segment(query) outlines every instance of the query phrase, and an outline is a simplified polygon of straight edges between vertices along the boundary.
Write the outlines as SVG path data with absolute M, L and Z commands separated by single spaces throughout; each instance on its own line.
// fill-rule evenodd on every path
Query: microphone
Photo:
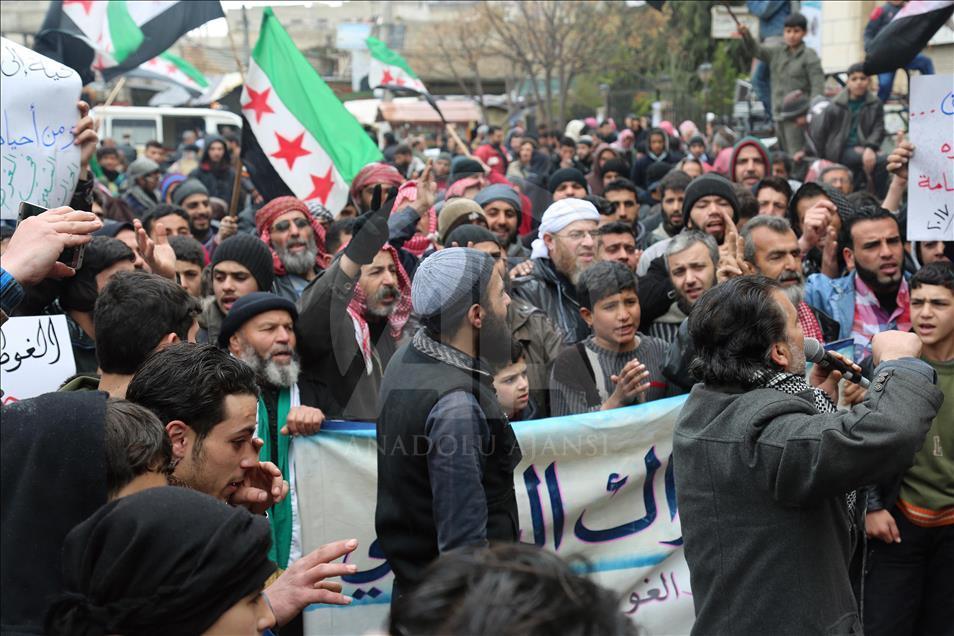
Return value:
M 804 343 L 804 351 L 807 360 L 819 365 L 823 368 L 840 371 L 844 379 L 859 385 L 866 389 L 869 387 L 870 382 L 859 373 L 857 373 L 845 363 L 825 350 L 823 346 L 817 339 L 811 338 L 805 338 Z

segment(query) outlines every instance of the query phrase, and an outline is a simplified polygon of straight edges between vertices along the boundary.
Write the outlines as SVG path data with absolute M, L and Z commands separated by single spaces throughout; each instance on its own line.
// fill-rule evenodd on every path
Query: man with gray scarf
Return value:
M 814 366 L 809 384 L 805 382 L 804 337 L 795 308 L 777 281 L 761 276 L 741 276 L 718 285 L 701 296 L 688 321 L 697 354 L 691 368 L 702 383 L 694 387 L 679 416 L 674 433 L 673 456 L 677 498 L 696 613 L 693 634 L 739 633 L 750 634 L 863 633 L 854 588 L 862 573 L 850 567 L 855 550 L 863 546 L 865 501 L 857 489 L 907 469 L 944 400 L 932 367 L 918 358 L 922 346 L 916 335 L 888 330 L 874 337 L 875 378 L 864 402 L 847 411 L 835 410 L 840 374 Z

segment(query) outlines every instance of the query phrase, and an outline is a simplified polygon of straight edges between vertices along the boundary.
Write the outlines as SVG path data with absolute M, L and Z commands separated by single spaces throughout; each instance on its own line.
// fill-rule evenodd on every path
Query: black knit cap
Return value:
M 289 300 L 269 292 L 253 292 L 236 300 L 223 320 L 218 338 L 218 346 L 222 349 L 226 349 L 231 336 L 247 322 L 256 316 L 267 311 L 278 310 L 285 310 L 291 315 L 293 322 L 297 322 L 298 314 L 295 304 Z
M 274 280 L 273 259 L 270 251 L 263 241 L 252 235 L 240 233 L 228 238 L 219 245 L 215 251 L 211 263 L 213 269 L 218 264 L 225 261 L 235 261 L 247 268 L 255 279 L 258 285 L 259 291 L 270 291 Z
M 733 211 L 733 221 L 738 222 L 739 204 L 732 183 L 718 174 L 711 172 L 691 180 L 685 191 L 685 197 L 683 205 L 683 226 L 688 226 L 690 212 L 696 201 L 703 197 L 712 195 L 722 197 L 731 204 Z
M 548 191 L 553 194 L 559 185 L 565 182 L 570 181 L 580 184 L 583 188 L 588 190 L 585 176 L 578 169 L 572 168 L 563 168 L 553 173 L 548 182 Z

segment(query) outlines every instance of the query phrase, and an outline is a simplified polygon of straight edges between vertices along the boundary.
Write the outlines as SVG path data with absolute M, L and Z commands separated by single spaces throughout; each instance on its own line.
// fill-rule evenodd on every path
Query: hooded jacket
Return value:
M 228 205 L 231 201 L 233 187 L 235 183 L 235 171 L 232 164 L 233 158 L 227 144 L 223 138 L 217 135 L 209 135 L 206 139 L 200 159 L 199 166 L 189 174 L 189 178 L 194 178 L 202 182 L 208 191 L 210 197 L 220 198 Z M 221 161 L 218 165 L 213 165 L 209 158 L 209 148 L 213 142 L 221 142 L 225 148 L 225 152 Z M 242 210 L 245 206 L 245 194 L 240 192 L 238 209 Z
M 593 152 L 593 162 L 591 170 L 586 175 L 586 180 L 589 186 L 590 193 L 601 196 L 603 195 L 603 180 L 602 169 L 598 159 L 603 152 L 608 150 L 614 154 L 616 159 L 626 161 L 621 152 L 607 143 L 601 143 Z
M 758 150 L 763 160 L 767 175 L 771 168 L 771 164 L 767 150 L 760 140 L 751 136 L 747 136 L 738 141 L 733 147 L 730 159 L 729 168 L 729 173 L 726 177 L 731 181 L 736 182 L 735 175 L 736 162 L 741 149 L 747 146 L 753 146 Z
M 851 113 L 849 109 L 849 94 L 847 89 L 843 89 L 830 103 L 820 116 L 813 118 L 809 130 L 809 135 L 819 153 L 819 157 L 838 163 L 846 147 L 851 125 Z M 858 145 L 879 151 L 886 134 L 884 124 L 884 108 L 882 103 L 874 93 L 868 91 L 858 116 L 857 127 Z

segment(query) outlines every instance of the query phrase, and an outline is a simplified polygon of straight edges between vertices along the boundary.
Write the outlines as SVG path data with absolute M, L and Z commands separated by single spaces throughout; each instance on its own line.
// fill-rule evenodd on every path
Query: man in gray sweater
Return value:
M 777 282 L 761 276 L 742 276 L 715 287 L 702 296 L 688 321 L 697 354 L 691 369 L 702 382 L 694 387 L 678 419 L 673 437 L 676 490 L 696 613 L 693 634 L 863 634 L 853 586 L 860 575 L 848 567 L 864 537 L 864 487 L 908 468 L 943 400 L 931 366 L 918 359 L 922 345 L 915 334 L 887 331 L 874 336 L 873 351 L 877 368 L 865 401 L 848 411 L 836 411 L 838 372 L 828 372 L 816 364 L 806 384 L 803 334 L 795 310 Z

